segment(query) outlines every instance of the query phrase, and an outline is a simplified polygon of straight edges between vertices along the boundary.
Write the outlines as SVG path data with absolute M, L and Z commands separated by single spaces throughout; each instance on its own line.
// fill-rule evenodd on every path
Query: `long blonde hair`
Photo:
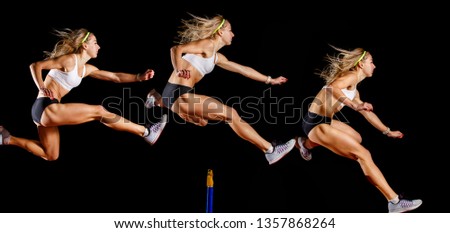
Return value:
M 60 39 L 54 46 L 53 51 L 49 52 L 50 51 L 44 51 L 46 59 L 53 58 L 72 53 L 78 52 L 82 44 L 88 40 L 88 36 L 89 31 L 87 29 L 83 28 L 78 29 L 74 30 L 67 28 L 60 30 L 54 30 L 54 34 Z
M 177 33 L 177 38 L 175 39 L 175 43 L 182 44 L 201 39 L 209 38 L 213 38 L 217 35 L 217 31 L 225 27 L 226 27 L 225 20 L 222 16 L 218 14 L 212 18 L 195 16 L 195 15 L 188 13 L 192 18 L 190 19 L 182 19 L 181 21 L 182 25 L 179 28 L 181 29 Z
M 326 84 L 329 84 L 339 77 L 343 74 L 351 70 L 355 70 L 358 64 L 366 59 L 369 52 L 366 51 L 362 48 L 356 48 L 352 50 L 347 50 L 343 49 L 330 45 L 333 48 L 339 52 L 335 55 L 326 54 L 325 59 L 328 63 L 325 68 L 317 72 L 318 75 L 325 80 Z

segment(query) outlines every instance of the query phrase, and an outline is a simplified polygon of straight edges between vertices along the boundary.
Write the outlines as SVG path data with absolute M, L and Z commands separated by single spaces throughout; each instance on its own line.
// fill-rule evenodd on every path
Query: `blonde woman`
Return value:
M 277 162 L 294 148 L 296 140 L 292 139 L 284 144 L 273 145 L 262 137 L 246 122 L 241 118 L 235 109 L 226 105 L 212 97 L 195 93 L 194 86 L 199 82 L 217 66 L 226 70 L 240 74 L 253 80 L 271 85 L 280 85 L 285 83 L 288 79 L 282 76 L 275 78 L 263 74 L 250 67 L 242 65 L 227 59 L 219 50 L 225 46 L 231 45 L 234 35 L 230 21 L 219 15 L 209 18 L 192 15 L 191 19 L 182 21 L 181 29 L 178 33 L 179 39 L 178 44 L 172 47 L 170 51 L 172 64 L 174 69 L 161 95 L 153 90 L 149 93 L 146 105 L 151 108 L 156 105 L 166 107 L 188 122 L 201 126 L 207 125 L 209 120 L 226 122 L 239 137 L 252 143 L 264 153 L 269 165 Z
M 333 117 L 338 112 L 346 105 L 357 112 L 361 113 L 366 120 L 383 134 L 392 138 L 403 138 L 403 133 L 396 130 L 392 130 L 383 123 L 373 111 L 372 104 L 362 101 L 358 92 L 357 85 L 368 77 L 372 77 L 375 67 L 371 53 L 361 48 L 357 48 L 350 51 L 339 48 L 333 47 L 338 52 L 336 56 L 327 55 L 326 60 L 330 63 L 318 74 L 325 80 L 325 84 L 315 97 L 303 119 L 302 123 L 302 127 L 307 138 L 297 137 L 296 145 L 300 150 L 301 156 L 308 155 L 308 160 L 312 158 L 309 150 L 316 146 L 322 146 L 341 156 L 354 160 L 358 162 L 364 174 L 368 179 L 384 196 L 387 199 L 389 212 L 404 212 L 413 210 L 419 207 L 422 203 L 421 199 L 412 200 L 402 199 L 391 187 L 386 180 L 383 174 L 374 162 L 370 152 L 361 144 L 362 140 L 361 135 L 348 124 L 341 122 Z
M 94 33 L 82 28 L 74 30 L 70 29 L 55 30 L 55 34 L 61 39 L 56 43 L 52 52 L 44 52 L 47 56 L 44 60 L 35 62 L 30 65 L 31 75 L 39 91 L 36 99 L 32 107 L 32 118 L 38 129 L 39 141 L 12 136 L 4 127 L 0 125 L 0 145 L 11 145 L 18 146 L 45 160 L 53 161 L 58 159 L 60 150 L 60 135 L 58 126 L 80 124 L 92 121 L 98 121 L 115 130 L 129 132 L 142 137 L 153 146 L 166 124 L 167 116 L 164 114 L 161 121 L 148 127 L 136 124 L 120 116 L 110 112 L 100 105 L 92 105 L 81 103 L 61 103 L 62 98 L 68 94 L 71 90 L 79 85 L 84 78 L 89 76 L 97 79 L 121 83 L 145 81 L 153 78 L 154 72 L 151 68 L 142 73 L 134 74 L 101 70 L 87 62 L 91 59 L 97 57 L 100 47 Z M 43 70 L 49 70 L 44 80 L 43 76 Z

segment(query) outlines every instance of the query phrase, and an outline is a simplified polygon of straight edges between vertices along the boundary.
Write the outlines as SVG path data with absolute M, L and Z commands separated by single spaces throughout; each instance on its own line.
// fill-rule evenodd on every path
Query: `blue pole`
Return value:
M 213 211 L 213 189 L 214 191 L 213 182 L 213 173 L 212 169 L 208 169 L 207 180 L 207 188 L 206 213 L 212 213 Z

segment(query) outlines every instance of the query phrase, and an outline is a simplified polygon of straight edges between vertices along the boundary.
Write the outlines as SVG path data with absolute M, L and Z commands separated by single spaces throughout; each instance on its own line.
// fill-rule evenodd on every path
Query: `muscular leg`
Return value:
M 337 120 L 332 119 L 331 124 L 332 127 L 344 132 L 351 137 L 356 141 L 359 143 L 363 142 L 362 141 L 362 138 L 360 134 L 355 130 L 347 124 Z
M 207 125 L 208 120 L 223 121 L 227 122 L 236 134 L 243 139 L 248 141 L 255 145 L 265 153 L 270 148 L 271 144 L 263 138 L 246 122 L 240 117 L 236 110 L 223 104 L 217 100 L 211 97 L 191 93 L 187 93 L 179 97 L 172 107 L 172 110 L 184 119 L 188 120 L 192 123 L 200 125 Z
M 145 127 L 132 122 L 118 115 L 108 111 L 100 105 L 91 105 L 79 103 L 69 103 L 67 104 L 53 104 L 48 106 L 45 110 L 41 119 L 41 124 L 47 127 L 51 126 L 72 125 L 80 124 L 96 120 L 100 121 L 105 125 L 115 130 L 129 132 L 141 136 L 145 133 Z
M 317 146 L 321 146 L 319 144 L 315 143 L 312 141 L 307 137 L 305 140 L 304 145 L 308 150 L 310 150 Z M 298 140 L 298 137 L 296 137 L 296 140 Z
M 397 195 L 389 185 L 384 176 L 372 159 L 370 152 L 360 144 L 360 141 L 356 140 L 351 131 L 343 131 L 326 124 L 322 124 L 315 127 L 309 134 L 310 140 L 327 148 L 338 155 L 355 160 L 359 163 L 365 175 L 372 184 L 380 190 L 387 200 L 390 200 L 396 197 Z
M 65 125 L 74 125 L 96 120 L 100 121 L 105 125 L 116 130 L 129 132 L 143 137 L 146 129 L 145 127 L 134 123 L 118 115 L 108 111 L 99 105 L 91 105 L 78 103 L 60 104 L 50 104 L 44 111 L 41 118 L 41 123 L 38 127 L 40 141 L 11 136 L 8 144 L 18 146 L 46 160 L 52 161 L 57 159 L 59 157 L 60 141 L 60 136 L 58 126 Z
M 331 122 L 331 126 L 334 128 L 338 129 L 345 132 L 350 136 L 360 143 L 362 142 L 362 138 L 360 134 L 355 130 L 347 124 L 344 123 L 338 120 L 334 120 L 334 118 Z M 320 145 L 310 140 L 308 136 L 304 142 L 304 146 L 308 149 L 310 150 L 317 146 L 321 146 Z
M 38 132 L 40 139 L 40 141 L 29 139 L 12 136 L 8 145 L 12 145 L 20 147 L 28 151 L 33 154 L 46 160 L 51 161 L 55 160 L 59 157 L 60 139 L 59 129 L 56 127 L 46 127 L 38 126 Z

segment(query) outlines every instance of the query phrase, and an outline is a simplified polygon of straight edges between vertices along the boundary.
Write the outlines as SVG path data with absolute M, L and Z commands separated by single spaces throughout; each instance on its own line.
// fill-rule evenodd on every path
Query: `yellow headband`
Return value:
M 355 66 L 362 60 L 366 53 L 366 51 L 363 51 L 362 55 L 360 56 L 358 60 L 354 63 L 354 67 Z
M 90 34 L 90 32 L 87 32 L 85 36 L 82 40 L 80 44 L 80 47 L 82 43 L 83 44 L 87 39 Z
M 222 21 L 218 27 L 213 31 L 212 35 L 213 35 L 222 27 L 225 22 L 225 19 L 222 19 Z

